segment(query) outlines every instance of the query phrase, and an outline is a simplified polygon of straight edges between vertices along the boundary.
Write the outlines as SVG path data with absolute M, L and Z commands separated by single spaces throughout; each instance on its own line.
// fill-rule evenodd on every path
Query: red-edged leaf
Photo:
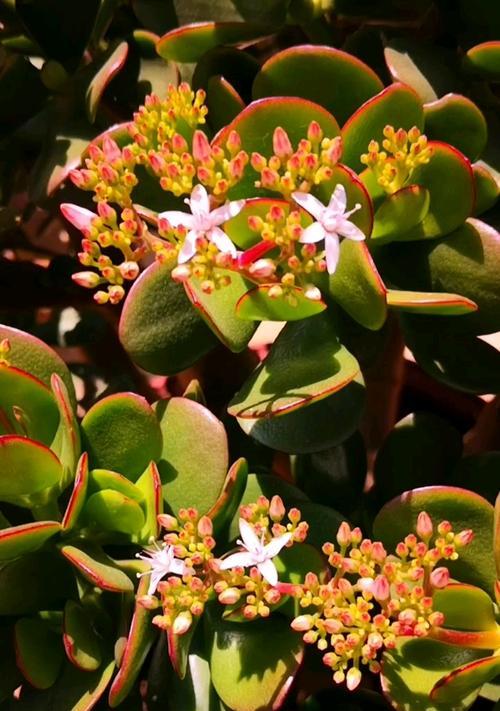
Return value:
M 69 661 L 75 666 L 83 671 L 95 671 L 101 664 L 102 658 L 99 640 L 92 624 L 92 619 L 88 611 L 76 602 L 69 600 L 66 604 L 64 612 L 63 631 L 63 645 Z
M 61 524 L 53 521 L 43 521 L 31 523 L 23 524 L 0 530 L 0 560 L 7 560 L 15 558 L 34 551 L 41 547 L 47 541 L 61 531 Z
M 244 458 L 240 458 L 233 463 L 229 470 L 223 485 L 222 490 L 217 500 L 207 513 L 212 520 L 215 531 L 222 529 L 228 521 L 230 522 L 238 508 L 246 486 L 248 474 L 248 467 L 247 462 Z
M 500 674 L 500 656 L 492 656 L 465 664 L 445 676 L 436 683 L 431 692 L 431 698 L 439 704 L 454 705 L 466 696 L 486 683 L 491 681 Z
M 126 574 L 119 569 L 111 558 L 105 554 L 100 549 L 89 546 L 84 547 L 78 547 L 70 545 L 61 546 L 61 552 L 66 559 L 90 582 L 94 585 L 106 591 L 120 593 L 133 592 L 134 588 L 132 581 Z
M 64 514 L 62 525 L 64 531 L 68 531 L 74 528 L 85 503 L 89 477 L 88 460 L 88 454 L 84 452 L 81 456 L 77 466 L 75 479 L 73 489 Z
M 75 469 L 80 452 L 80 435 L 78 423 L 73 408 L 71 404 L 66 386 L 58 374 L 53 374 L 51 381 L 51 386 L 59 411 L 60 417 L 59 426 L 54 439 L 51 445 L 51 449 L 55 452 L 65 469 L 65 483 L 69 483 L 73 478 Z
M 468 50 L 466 54 L 466 65 L 479 73 L 488 79 L 497 80 L 500 76 L 500 41 L 488 41 L 477 45 Z
M 182 635 L 174 634 L 171 628 L 167 631 L 167 636 L 168 654 L 174 670 L 178 677 L 182 679 L 185 677 L 190 647 L 200 617 L 195 617 L 188 631 Z
M 99 105 L 106 88 L 112 80 L 124 65 L 128 55 L 129 48 L 127 42 L 121 42 L 112 52 L 90 82 L 86 94 L 86 99 L 87 115 L 90 123 L 94 123 Z
M 147 541 L 152 537 L 157 538 L 159 533 L 159 527 L 157 518 L 163 511 L 163 497 L 162 486 L 159 472 L 155 463 L 152 461 L 145 471 L 137 481 L 135 485 L 144 495 L 145 523 L 141 531 L 140 537 L 141 541 Z
M 59 673 L 63 658 L 63 651 L 60 639 L 48 622 L 38 619 L 22 618 L 15 623 L 15 640 L 16 662 L 23 675 L 31 685 L 38 689 L 47 689 L 53 685 Z
M 403 291 L 392 290 L 390 288 L 387 292 L 387 302 L 388 306 L 394 309 L 416 313 L 442 315 L 459 315 L 471 312 L 477 310 L 477 305 L 471 300 L 456 294 Z
M 236 308 L 237 316 L 245 320 L 266 321 L 295 321 L 310 317 L 322 312 L 326 309 L 326 303 L 321 299 L 312 300 L 306 297 L 304 289 L 295 286 L 288 290 L 286 294 L 278 297 L 269 297 L 269 291 L 274 284 L 263 284 L 255 287 L 243 295 L 237 303 Z
M 451 144 L 463 153 L 471 160 L 476 160 L 481 154 L 486 146 L 488 135 L 487 123 L 483 114 L 476 104 L 466 97 L 459 94 L 448 94 L 424 106 L 425 126 L 425 133 L 430 140 L 444 141 Z

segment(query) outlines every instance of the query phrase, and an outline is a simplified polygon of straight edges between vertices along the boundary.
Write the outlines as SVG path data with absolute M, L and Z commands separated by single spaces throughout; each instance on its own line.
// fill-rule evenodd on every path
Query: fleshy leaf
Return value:
M 145 522 L 144 512 L 137 502 L 117 491 L 106 489 L 91 495 L 85 504 L 82 515 L 88 526 L 92 529 L 104 531 L 110 531 L 139 536 Z
M 488 41 L 477 45 L 468 50 L 466 54 L 466 66 L 477 72 L 487 79 L 496 80 L 500 79 L 500 41 Z
M 179 678 L 183 679 L 186 675 L 189 653 L 191 644 L 199 619 L 195 617 L 190 628 L 185 634 L 181 635 L 175 634 L 171 628 L 167 632 L 167 646 L 170 661 L 175 672 Z
M 35 551 L 44 545 L 44 543 L 61 531 L 61 524 L 54 521 L 39 521 L 41 522 L 27 523 L 0 530 L 0 560 L 2 561 L 16 558 L 25 554 Z
M 46 689 L 52 686 L 58 675 L 63 659 L 63 651 L 59 636 L 51 628 L 49 623 L 39 619 L 22 618 L 15 623 L 15 643 L 17 664 L 24 676 L 31 685 L 38 689 Z
M 132 287 L 125 301 L 120 321 L 119 330 L 120 340 L 132 359 L 140 366 L 152 373 L 172 375 L 192 365 L 213 348 L 218 341 L 186 297 L 183 287 L 171 280 L 170 271 L 166 266 L 156 263 L 147 268 Z
M 228 472 L 221 492 L 218 498 L 207 514 L 212 520 L 215 532 L 222 529 L 226 524 L 230 522 L 238 509 L 242 497 L 246 486 L 248 474 L 248 466 L 245 458 L 240 458 L 233 463 Z
M 477 305 L 468 298 L 455 294 L 404 291 L 400 291 L 389 289 L 387 292 L 387 302 L 388 306 L 394 309 L 411 312 L 427 314 L 444 315 L 460 315 L 472 312 L 477 310 Z
M 83 671 L 95 671 L 101 664 L 102 658 L 99 640 L 93 626 L 90 614 L 86 609 L 76 602 L 69 600 L 66 604 L 64 611 L 63 636 L 63 643 L 66 654 L 70 662 Z
M 492 656 L 487 658 L 471 662 L 456 669 L 438 681 L 431 691 L 431 699 L 439 704 L 454 704 L 459 703 L 463 698 L 479 689 L 482 685 L 495 679 L 500 673 L 500 656 Z
M 145 522 L 140 534 L 140 541 L 147 541 L 152 537 L 157 538 L 159 530 L 157 518 L 163 511 L 163 499 L 160 475 L 156 463 L 152 462 L 136 482 L 135 487 L 140 490 L 144 497 Z
M 63 517 L 62 524 L 64 530 L 68 531 L 74 528 L 83 508 L 86 499 L 89 475 L 88 464 L 88 454 L 84 452 L 81 456 L 76 469 L 76 473 L 72 492 Z
M 425 128 L 425 133 L 430 140 L 437 141 L 444 141 L 451 144 L 463 153 L 471 160 L 475 160 L 482 154 L 487 142 L 487 126 L 485 118 L 476 104 L 466 97 L 458 94 L 449 94 L 424 106 Z
M 493 207 L 496 203 L 500 193 L 500 186 L 495 176 L 489 168 L 487 164 L 482 161 L 478 161 L 472 165 L 473 170 L 475 189 L 475 197 L 474 216 L 480 215 Z
M 212 76 L 208 81 L 206 104 L 209 111 L 210 123 L 214 130 L 218 130 L 229 123 L 244 109 L 245 105 L 241 97 L 233 86 L 222 76 Z
M 303 289 L 299 287 L 293 287 L 285 295 L 278 297 L 270 297 L 269 292 L 273 284 L 255 286 L 240 298 L 236 306 L 236 311 L 239 318 L 246 320 L 265 321 L 291 321 L 300 320 L 320 313 L 326 309 L 326 303 L 320 299 L 312 300 L 306 297 Z
M 461 584 L 451 584 L 444 588 L 435 590 L 433 596 L 433 603 L 434 609 L 438 610 L 444 614 L 445 618 L 443 626 L 448 629 L 457 630 L 488 631 L 497 629 L 494 606 L 490 596 L 483 590 L 477 587 L 460 583 Z
M 57 374 L 53 374 L 51 381 L 52 389 L 59 412 L 59 425 L 52 443 L 51 448 L 58 457 L 64 469 L 64 484 L 69 483 L 73 478 L 75 469 L 80 453 L 80 432 L 76 416 L 70 401 L 67 389 L 61 378 Z
M 94 76 L 90 82 L 86 92 L 86 103 L 87 115 L 90 123 L 94 123 L 100 102 L 107 86 L 123 67 L 127 59 L 129 48 L 127 42 L 120 42 L 112 51 Z
M 399 190 L 385 198 L 376 211 L 375 216 L 372 238 L 378 244 L 385 244 L 399 239 L 404 236 L 405 231 L 420 224 L 428 213 L 430 204 L 430 193 L 425 187 L 417 185 L 410 185 Z
M 129 577 L 116 566 L 113 560 L 98 548 L 92 546 L 78 547 L 71 545 L 66 545 L 61 547 L 61 554 L 91 583 L 105 591 L 120 593 L 132 592 L 134 588 L 133 584 Z

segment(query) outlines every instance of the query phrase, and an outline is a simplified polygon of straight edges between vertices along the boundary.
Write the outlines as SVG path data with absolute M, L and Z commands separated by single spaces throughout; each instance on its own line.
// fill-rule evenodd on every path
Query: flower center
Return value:
M 330 232 L 334 232 L 338 230 L 339 224 L 342 220 L 342 216 L 330 209 L 326 209 L 321 219 L 321 222 L 326 231 Z

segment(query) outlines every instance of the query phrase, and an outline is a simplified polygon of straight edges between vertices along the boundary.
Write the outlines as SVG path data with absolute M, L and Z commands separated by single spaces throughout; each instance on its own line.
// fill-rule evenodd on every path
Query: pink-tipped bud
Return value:
M 192 624 L 192 617 L 191 613 L 187 611 L 180 612 L 175 619 L 172 626 L 172 630 L 174 634 L 181 635 L 185 634 L 190 628 Z
M 338 588 L 343 595 L 347 596 L 351 596 L 353 593 L 353 587 L 351 583 L 345 578 L 340 578 L 337 583 Z
M 320 301 L 321 299 L 321 292 L 316 286 L 312 285 L 308 285 L 305 289 L 304 294 L 306 298 L 312 301 Z
M 438 567 L 431 572 L 430 577 L 430 583 L 432 587 L 437 588 L 444 588 L 449 584 L 450 576 L 448 569 L 445 567 Z
M 277 127 L 274 132 L 273 137 L 273 150 L 275 155 L 281 158 L 285 158 L 289 156 L 293 153 L 293 149 L 288 135 L 286 131 L 281 127 Z
M 372 586 L 371 591 L 375 599 L 379 602 L 384 602 L 389 598 L 390 594 L 390 585 L 388 579 L 383 575 L 379 575 L 374 581 Z
M 474 533 L 471 529 L 467 529 L 462 531 L 455 535 L 454 540 L 456 546 L 461 547 L 465 546 L 471 543 L 474 537 Z
M 235 130 L 231 130 L 229 134 L 228 138 L 226 142 L 226 146 L 230 153 L 233 154 L 237 153 L 241 147 L 241 140 L 239 135 Z
M 362 676 L 360 670 L 355 667 L 351 667 L 348 671 L 346 677 L 346 685 L 349 691 L 353 691 L 357 688 L 361 681 Z
M 249 266 L 248 270 L 250 275 L 256 278 L 262 279 L 263 278 L 267 278 L 273 275 L 276 269 L 276 266 L 272 260 L 268 259 L 260 259 L 255 262 Z
M 431 537 L 433 533 L 433 526 L 432 521 L 429 515 L 424 511 L 419 513 L 417 521 L 416 530 L 419 537 L 425 541 L 428 541 Z
M 258 172 L 262 172 L 267 165 L 267 162 L 264 156 L 254 151 L 251 156 L 250 162 L 252 167 Z
M 103 140 L 102 147 L 103 152 L 106 160 L 112 163 L 117 160 L 121 159 L 121 151 L 119 147 L 115 141 L 111 138 L 109 136 L 105 136 Z
M 307 138 L 313 143 L 317 143 L 321 141 L 323 137 L 323 132 L 318 122 L 312 120 L 308 128 L 307 134 Z
M 273 522 L 277 522 L 281 521 L 285 514 L 286 510 L 282 500 L 280 496 L 276 495 L 272 497 L 269 508 L 269 514 Z
M 116 213 L 114 209 L 109 206 L 109 204 L 101 200 L 97 205 L 97 211 L 99 215 L 104 221 L 109 222 L 114 222 L 116 219 Z
M 109 296 L 108 292 L 100 290 L 101 291 L 96 292 L 93 297 L 94 300 L 97 304 L 102 305 L 106 304 L 109 300 Z
M 137 598 L 137 604 L 145 609 L 150 610 L 157 609 L 160 605 L 160 600 L 156 597 L 152 595 L 144 595 Z
M 119 269 L 120 273 L 124 279 L 128 280 L 132 280 L 136 279 L 140 271 L 139 266 L 136 262 L 131 261 L 127 261 L 119 265 Z
M 241 596 L 240 592 L 237 588 L 231 587 L 223 591 L 219 594 L 218 599 L 221 604 L 230 605 L 236 604 L 239 600 Z
M 97 217 L 94 213 L 80 206 L 67 203 L 60 204 L 60 209 L 64 217 L 75 227 L 85 234 L 87 234 L 92 226 L 92 221 Z
M 188 147 L 187 143 L 183 136 L 175 132 L 171 140 L 173 149 L 175 153 L 181 154 L 187 151 Z
M 301 615 L 292 620 L 291 625 L 292 629 L 298 632 L 302 632 L 309 631 L 313 626 L 313 619 L 311 615 Z
M 339 545 L 343 547 L 348 546 L 351 542 L 352 538 L 352 534 L 351 529 L 348 523 L 344 521 L 341 524 L 338 530 L 336 538 Z
M 191 275 L 191 270 L 189 266 L 185 265 L 180 265 L 172 269 L 171 276 L 173 280 L 179 282 L 183 282 L 187 280 Z
M 178 527 L 178 523 L 177 519 L 173 516 L 169 514 L 160 514 L 157 518 L 159 525 L 164 528 L 168 530 L 176 530 Z
M 119 303 L 123 299 L 125 295 L 125 290 L 120 285 L 114 285 L 109 287 L 108 291 L 109 295 L 109 302 L 115 305 Z
M 441 522 L 438 525 L 438 532 L 440 536 L 445 536 L 452 531 L 452 526 L 450 522 L 446 520 Z
M 81 272 L 73 274 L 71 278 L 77 284 L 82 287 L 89 288 L 94 288 L 99 285 L 102 281 L 98 274 L 94 272 Z
M 193 156 L 196 161 L 204 163 L 209 161 L 211 157 L 211 153 L 210 144 L 205 133 L 199 130 L 195 130 L 193 137 L 193 146 L 192 148 Z
M 197 526 L 198 532 L 200 536 L 211 536 L 213 532 L 213 527 L 212 520 L 207 516 L 202 516 L 199 521 Z

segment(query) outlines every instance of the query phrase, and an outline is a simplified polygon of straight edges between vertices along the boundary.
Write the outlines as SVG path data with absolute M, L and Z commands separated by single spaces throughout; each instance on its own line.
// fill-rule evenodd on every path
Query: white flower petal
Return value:
M 328 274 L 333 274 L 336 270 L 338 262 L 339 256 L 339 252 L 340 248 L 338 236 L 332 233 L 327 235 L 325 242 L 326 259 Z
M 78 229 L 82 231 L 91 229 L 93 219 L 97 218 L 97 215 L 89 210 L 78 205 L 67 203 L 60 204 L 60 209 L 66 219 Z
M 156 592 L 158 585 L 163 578 L 167 573 L 167 571 L 152 570 L 148 590 L 146 595 L 152 595 Z
M 166 211 L 159 214 L 158 217 L 160 219 L 166 219 L 173 228 L 175 228 L 181 225 L 187 228 L 191 228 L 193 224 L 193 215 L 186 212 L 180 211 Z
M 237 567 L 248 567 L 254 565 L 254 558 L 252 554 L 248 552 L 239 552 L 230 555 L 222 560 L 220 564 L 220 570 L 226 570 Z
M 230 239 L 224 231 L 218 227 L 214 227 L 206 234 L 211 242 L 216 245 L 220 252 L 227 253 L 231 254 L 235 258 L 237 249 Z
M 264 548 L 265 555 L 270 559 L 275 557 L 290 540 L 292 538 L 292 534 L 288 532 L 278 537 L 273 538 Z
M 226 203 L 223 205 L 211 211 L 210 215 L 210 219 L 213 225 L 217 226 L 225 222 L 239 214 L 245 205 L 246 200 L 239 200 Z
M 188 567 L 183 561 L 179 559 L 173 558 L 170 564 L 169 568 L 169 572 L 178 575 L 185 575 L 188 571 Z
M 239 522 L 239 526 L 241 537 L 246 548 L 252 551 L 258 550 L 262 548 L 261 543 L 252 525 L 244 519 L 240 517 Z
M 331 209 L 340 214 L 343 214 L 345 211 L 347 203 L 347 197 L 345 189 L 343 185 L 337 184 L 331 196 L 328 206 L 329 209 Z
M 315 222 L 306 228 L 305 228 L 299 240 L 302 243 L 315 243 L 324 239 L 326 234 L 323 225 L 319 222 Z
M 259 571 L 263 577 L 270 585 L 275 586 L 278 581 L 278 577 L 277 570 L 274 564 L 271 560 L 267 560 L 258 564 L 257 567 Z
M 325 210 L 325 206 L 315 197 L 309 193 L 299 192 L 293 192 L 292 197 L 296 203 L 312 215 L 318 220 L 320 220 Z
M 365 240 L 365 235 L 360 228 L 348 220 L 344 220 L 338 227 L 339 234 L 349 239 L 356 241 L 361 241 Z
M 203 185 L 197 184 L 192 191 L 189 203 L 192 214 L 196 216 L 207 216 L 210 212 L 210 205 L 208 193 Z
M 197 233 L 194 231 L 190 231 L 187 235 L 179 253 L 178 258 L 178 264 L 183 264 L 187 262 L 195 255 L 196 251 L 196 245 Z

